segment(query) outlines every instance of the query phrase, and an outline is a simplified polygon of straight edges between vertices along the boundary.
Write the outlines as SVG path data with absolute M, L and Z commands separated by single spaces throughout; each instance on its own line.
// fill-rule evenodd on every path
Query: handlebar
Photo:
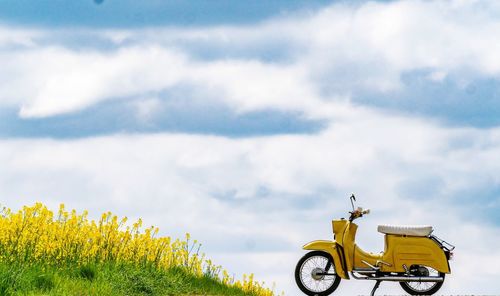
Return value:
M 351 212 L 348 212 L 351 214 L 349 220 L 352 221 L 358 218 L 362 217 L 362 216 L 370 213 L 370 209 L 364 209 L 360 207 L 357 208 L 357 209 Z
M 350 213 L 350 215 L 349 219 L 352 223 L 352 221 L 364 215 L 371 213 L 369 209 L 364 209 L 360 207 L 359 206 L 356 210 L 354 206 L 354 201 L 356 201 L 356 198 L 354 194 L 351 194 L 350 199 L 353 211 L 348 213 Z

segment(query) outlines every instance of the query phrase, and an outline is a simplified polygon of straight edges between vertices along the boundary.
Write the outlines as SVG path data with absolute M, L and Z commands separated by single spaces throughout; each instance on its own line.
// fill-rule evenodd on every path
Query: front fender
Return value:
M 334 241 L 321 240 L 317 240 L 308 243 L 303 246 L 303 250 L 312 250 L 323 251 L 331 255 L 334 263 L 335 271 L 341 278 L 348 279 L 349 277 L 346 270 L 344 270 L 340 255 L 341 249 L 337 247 L 337 243 Z

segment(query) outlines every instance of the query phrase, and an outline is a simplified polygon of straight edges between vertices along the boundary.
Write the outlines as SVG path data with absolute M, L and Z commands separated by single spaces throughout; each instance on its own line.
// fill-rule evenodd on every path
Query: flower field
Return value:
M 62 204 L 58 212 L 54 213 L 40 202 L 30 207 L 26 206 L 16 212 L 3 207 L 0 217 L 0 263 L 4 266 L 22 266 L 26 268 L 32 266 L 42 270 L 62 270 L 74 268 L 85 270 L 85 268 L 95 266 L 124 267 L 113 269 L 115 273 L 130 268 L 164 273 L 174 270 L 193 279 L 210 280 L 220 286 L 238 290 L 247 295 L 260 295 L 267 296 L 274 295 L 273 291 L 264 287 L 263 283 L 256 282 L 252 274 L 240 280 L 233 279 L 228 272 L 215 264 L 200 253 L 200 244 L 187 234 L 184 240 L 173 240 L 169 237 L 157 237 L 158 228 L 152 227 L 144 228 L 141 220 L 129 225 L 126 218 L 121 219 L 109 212 L 102 215 L 99 221 L 89 219 L 87 211 L 79 214 L 75 211 L 67 211 Z

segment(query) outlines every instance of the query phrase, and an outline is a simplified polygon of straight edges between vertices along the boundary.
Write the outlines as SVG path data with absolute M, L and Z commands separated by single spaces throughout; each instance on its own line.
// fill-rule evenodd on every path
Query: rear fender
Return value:
M 342 267 L 345 266 L 342 261 L 340 252 L 343 251 L 339 247 L 336 242 L 332 241 L 322 240 L 317 240 L 308 243 L 303 246 L 303 250 L 312 250 L 323 251 L 331 255 L 333 259 L 335 271 L 341 278 L 345 279 L 349 279 L 348 272 Z

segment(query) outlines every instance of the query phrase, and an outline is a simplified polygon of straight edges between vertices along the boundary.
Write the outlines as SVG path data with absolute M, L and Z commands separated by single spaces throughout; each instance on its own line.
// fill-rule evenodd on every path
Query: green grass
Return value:
M 104 264 L 88 266 L 69 266 L 63 267 L 14 265 L 10 264 L 0 263 L 0 296 L 7 295 L 55 295 L 59 296 L 70 295 L 97 295 L 101 296 L 134 295 L 217 295 L 252 296 L 236 288 L 230 288 L 209 277 L 196 277 L 181 269 L 159 270 L 155 268 L 142 268 L 130 265 L 120 265 Z

